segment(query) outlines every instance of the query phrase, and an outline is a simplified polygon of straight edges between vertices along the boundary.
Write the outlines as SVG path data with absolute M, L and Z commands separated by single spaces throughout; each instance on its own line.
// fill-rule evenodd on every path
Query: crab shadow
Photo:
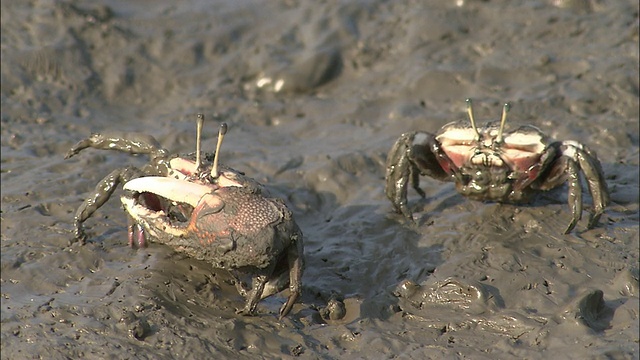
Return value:
M 459 301 L 468 303 L 475 313 L 488 315 L 506 308 L 500 288 L 483 282 L 458 278 L 455 266 L 466 267 L 469 262 L 465 260 L 456 260 L 457 254 L 442 256 L 452 249 L 445 250 L 443 243 L 454 244 L 461 257 L 474 257 L 482 255 L 484 247 L 504 247 L 508 255 L 517 250 L 527 252 L 527 246 L 522 248 L 522 236 L 533 223 L 539 229 L 533 232 L 559 234 L 555 238 L 561 241 L 560 235 L 572 217 L 567 207 L 567 187 L 563 186 L 536 195 L 527 204 L 502 204 L 494 202 L 474 201 L 458 194 L 451 185 L 441 185 L 440 190 L 425 198 L 414 198 L 410 200 L 410 207 L 414 214 L 414 222 L 392 212 L 388 203 L 369 205 L 347 206 L 331 209 L 333 215 L 329 219 L 351 219 L 336 222 L 327 221 L 325 226 L 341 229 L 330 235 L 336 238 L 344 258 L 342 262 L 324 257 L 324 264 L 336 264 L 335 268 L 341 271 L 340 279 L 346 282 L 346 287 L 337 280 L 334 284 L 344 292 L 361 297 L 360 317 L 387 319 L 396 313 L 408 311 L 413 314 L 427 314 L 447 299 L 452 303 Z M 446 262 L 445 270 L 440 272 L 440 276 L 433 277 L 433 272 Z M 318 228 L 312 236 L 316 236 L 329 230 Z M 333 242 L 324 236 L 324 247 Z M 590 199 L 588 194 L 585 198 L 585 209 Z M 344 223 L 353 225 L 348 228 Z
M 399 311 L 415 303 L 417 298 L 402 292 L 406 284 L 424 284 L 417 293 L 428 297 L 428 292 L 453 286 L 481 298 L 492 298 L 492 303 L 486 306 L 499 308 L 504 307 L 499 288 L 453 283 L 448 284 L 432 282 L 432 273 L 448 259 L 443 258 L 442 229 L 437 222 L 448 216 L 459 216 L 495 222 L 508 221 L 513 208 L 499 206 L 486 208 L 484 203 L 470 200 L 458 194 L 450 184 L 442 184 L 440 189 L 426 198 L 412 197 L 410 206 L 418 220 L 414 223 L 392 212 L 389 201 L 373 201 L 367 204 L 343 205 L 333 193 L 283 185 L 268 187 L 273 196 L 283 198 L 291 209 L 304 234 L 306 267 L 303 279 L 303 295 L 297 307 L 298 317 L 323 309 L 333 297 L 354 301 L 347 308 L 345 319 L 368 318 L 387 319 Z M 165 304 L 176 303 L 176 293 L 193 293 L 199 304 L 207 304 L 199 307 L 190 305 L 187 298 L 177 302 L 180 306 L 165 306 L 180 316 L 190 318 L 212 311 L 222 316 L 232 309 L 239 307 L 243 302 L 225 271 L 212 268 L 209 264 L 175 255 L 163 246 L 161 250 L 151 248 L 145 251 L 156 253 L 156 279 L 149 285 L 156 298 Z M 560 188 L 535 198 L 533 203 L 517 207 L 537 208 L 550 204 L 559 204 L 564 201 L 558 192 L 567 190 Z M 276 313 L 285 297 L 280 295 L 260 301 L 263 311 Z M 94 242 L 101 243 L 113 235 L 113 231 L 95 237 Z M 468 215 L 456 214 L 461 207 Z M 482 214 L 473 214 L 479 209 Z M 458 237 L 468 236 L 458 233 Z
M 423 281 L 442 263 L 440 247 L 429 243 L 429 236 L 421 233 L 419 225 L 409 223 L 392 213 L 390 204 L 386 201 L 374 202 L 370 204 L 342 205 L 333 193 L 298 188 L 284 197 L 290 205 L 298 223 L 304 232 L 306 269 L 303 281 L 303 301 L 316 308 L 322 308 L 332 297 L 358 302 L 357 309 L 347 306 L 346 319 L 365 318 L 384 318 L 391 315 L 388 310 L 397 308 L 397 298 L 392 295 L 395 288 L 405 280 Z M 355 310 L 358 314 L 348 314 Z
M 415 223 L 419 226 L 433 226 L 437 216 L 448 213 L 453 209 L 463 209 L 476 212 L 480 207 L 503 206 L 504 208 L 499 215 L 506 217 L 498 220 L 495 216 L 488 220 L 498 222 L 508 222 L 513 220 L 514 214 L 521 212 L 527 212 L 540 223 L 548 227 L 550 232 L 559 232 L 564 231 L 571 220 L 571 212 L 568 197 L 569 187 L 565 184 L 555 188 L 533 194 L 528 202 L 520 203 L 501 203 L 494 201 L 481 201 L 469 199 L 458 193 L 453 184 L 436 182 L 430 183 L 425 182 L 424 186 L 440 187 L 429 197 L 409 196 L 409 207 L 413 214 Z M 593 207 L 593 200 L 583 179 L 583 213 L 581 219 L 573 232 L 579 235 L 586 231 L 587 213 L 591 212 Z M 401 222 L 403 217 L 398 216 Z M 511 212 L 505 209 L 512 209 Z

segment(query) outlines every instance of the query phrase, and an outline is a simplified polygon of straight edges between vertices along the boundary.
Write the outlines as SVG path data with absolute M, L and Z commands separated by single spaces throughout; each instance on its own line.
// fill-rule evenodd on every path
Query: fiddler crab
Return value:
M 553 141 L 534 126 L 526 125 L 505 133 L 505 125 L 509 104 L 504 105 L 500 123 L 492 122 L 478 128 L 474 119 L 471 100 L 467 98 L 467 113 L 470 121 L 453 122 L 444 126 L 436 135 L 420 131 L 405 133 L 396 141 L 388 155 L 386 166 L 386 180 L 385 193 L 392 203 L 395 210 L 413 221 L 412 213 L 407 205 L 407 188 L 409 183 L 424 199 L 425 193 L 419 186 L 419 175 L 425 175 L 443 181 L 454 181 L 458 193 L 475 200 L 508 203 L 524 203 L 529 201 L 535 192 L 549 190 L 568 182 L 568 201 L 572 214 L 572 219 L 565 231 L 565 235 L 572 231 L 582 216 L 583 203 L 580 173 L 585 177 L 593 200 L 593 209 L 588 222 L 589 229 L 596 225 L 609 201 L 609 195 L 601 165 L 597 158 L 596 153 L 583 144 L 573 141 Z
M 261 299 L 281 291 L 289 284 L 289 297 L 279 311 L 280 319 L 288 314 L 301 293 L 301 279 L 304 265 L 303 254 L 303 236 L 290 211 L 281 199 L 273 198 L 262 185 L 240 172 L 218 163 L 221 144 L 228 125 L 221 123 L 215 154 L 211 162 L 211 155 L 201 156 L 201 133 L 205 116 L 198 114 L 195 157 L 172 155 L 151 136 L 137 133 L 94 134 L 78 143 L 70 149 L 65 158 L 70 158 L 86 148 L 123 151 L 132 154 L 144 154 L 150 156 L 151 162 L 140 169 L 132 166 L 114 170 L 102 180 L 78 209 L 74 218 L 75 238 L 84 243 L 86 237 L 82 224 L 109 199 L 119 184 L 123 184 L 124 193 L 120 198 L 128 217 L 128 238 L 130 247 L 143 247 L 149 240 L 168 245 L 177 251 L 207 262 L 218 268 L 251 275 L 252 287 L 248 290 L 237 277 L 236 286 L 240 294 L 246 298 L 246 305 L 238 313 L 252 315 Z

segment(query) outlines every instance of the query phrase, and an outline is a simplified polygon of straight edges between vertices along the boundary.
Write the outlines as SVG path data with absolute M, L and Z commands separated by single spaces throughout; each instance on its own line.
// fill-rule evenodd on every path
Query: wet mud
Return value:
M 1 7 L 1 191 L 1 358 L 6 359 L 128 358 L 153 359 L 251 358 L 453 358 L 498 359 L 504 358 L 635 359 L 639 355 L 638 215 L 639 155 L 638 4 L 634 1 L 342 1 L 212 2 L 195 0 L 186 2 L 126 1 L 3 1 Z M 220 161 L 264 183 L 272 194 L 285 200 L 304 234 L 306 267 L 301 298 L 287 317 L 278 321 L 278 310 L 288 297 L 286 291 L 259 302 L 256 317 L 236 315 L 244 302 L 229 274 L 157 243 L 138 250 L 127 247 L 127 221 L 116 196 L 86 222 L 87 244 L 72 243 L 74 211 L 97 183 L 112 170 L 126 165 L 143 166 L 148 159 L 115 152 L 88 150 L 69 160 L 63 158 L 74 143 L 92 133 L 112 130 L 152 134 L 165 148 L 178 153 L 194 152 L 196 113 L 207 115 L 202 148 L 213 152 L 219 121 L 230 124 Z M 566 186 L 539 195 L 531 204 L 519 206 L 471 201 L 457 194 L 453 184 L 421 178 L 425 199 L 409 191 L 415 226 L 394 213 L 384 194 L 385 155 L 403 131 L 435 131 L 448 122 L 465 118 L 465 98 L 473 98 L 477 121 L 498 120 L 503 102 L 511 102 L 509 125 L 534 124 L 554 139 L 581 141 L 599 154 L 611 195 L 611 203 L 595 228 L 586 230 L 587 211 L 572 234 L 562 234 L 571 219 Z

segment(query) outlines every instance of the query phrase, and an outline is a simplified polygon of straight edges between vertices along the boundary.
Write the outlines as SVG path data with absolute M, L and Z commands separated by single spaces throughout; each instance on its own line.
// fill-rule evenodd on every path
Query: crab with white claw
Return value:
M 237 277 L 236 288 L 246 299 L 246 305 L 238 313 L 252 315 L 261 299 L 281 291 L 289 285 L 289 296 L 279 312 L 280 319 L 289 313 L 301 292 L 301 279 L 304 265 L 303 256 L 303 236 L 291 213 L 282 200 L 270 197 L 261 184 L 239 172 L 218 163 L 221 143 L 228 126 L 221 123 L 216 151 L 212 163 L 210 154 L 203 160 L 200 152 L 201 134 L 204 117 L 199 113 L 197 126 L 196 155 L 186 157 L 172 155 L 161 147 L 154 137 L 142 134 L 95 134 L 71 147 L 65 158 L 72 157 L 84 149 L 91 148 L 149 155 L 151 162 L 140 169 L 132 166 L 114 170 L 101 181 L 78 209 L 74 220 L 75 238 L 83 243 L 86 239 L 82 224 L 108 200 L 119 184 L 123 184 L 124 194 L 121 199 L 129 219 L 128 234 L 130 246 L 146 246 L 147 240 L 168 245 L 177 251 L 207 262 L 215 267 L 252 276 L 252 288 L 248 291 Z
M 568 201 L 572 214 L 572 219 L 564 234 L 571 232 L 581 218 L 583 209 L 582 188 L 580 173 L 585 177 L 593 200 L 593 209 L 587 225 L 589 229 L 596 225 L 609 201 L 609 194 L 602 169 L 595 152 L 583 144 L 573 141 L 553 141 L 534 126 L 526 125 L 505 133 L 505 125 L 509 104 L 504 105 L 501 121 L 477 127 L 474 119 L 471 100 L 467 98 L 467 110 L 469 121 L 452 122 L 444 126 L 436 135 L 421 131 L 405 133 L 396 141 L 388 155 L 386 166 L 386 180 L 385 193 L 392 203 L 395 210 L 413 221 L 413 216 L 407 204 L 407 189 L 409 183 L 424 199 L 425 193 L 419 186 L 419 175 L 425 175 L 443 181 L 454 181 L 459 193 L 475 200 L 509 203 L 524 203 L 529 201 L 535 192 L 549 190 L 568 182 Z

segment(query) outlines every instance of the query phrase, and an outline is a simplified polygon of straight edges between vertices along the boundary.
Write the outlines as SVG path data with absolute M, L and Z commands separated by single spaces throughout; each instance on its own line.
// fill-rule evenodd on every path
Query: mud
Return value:
M 636 359 L 639 351 L 638 221 L 639 155 L 638 6 L 637 1 L 344 1 L 212 2 L 90 1 L 2 1 L 1 92 L 2 120 L 1 356 L 6 359 L 127 358 L 171 359 L 234 358 L 503 358 Z M 92 132 L 111 130 L 146 132 L 173 152 L 193 152 L 195 113 L 207 115 L 203 148 L 214 150 L 218 121 L 229 123 L 221 161 L 266 184 L 272 193 L 286 200 L 304 233 L 306 264 L 302 297 L 285 320 L 276 319 L 287 292 L 262 301 L 254 318 L 234 314 L 244 302 L 225 272 L 156 244 L 140 251 L 127 248 L 126 219 L 116 198 L 85 223 L 89 239 L 85 246 L 71 243 L 74 211 L 99 180 L 118 166 L 145 164 L 145 158 L 92 150 L 66 161 L 63 157 L 72 145 Z M 586 230 L 586 214 L 571 235 L 561 235 L 570 220 L 566 186 L 538 196 L 531 205 L 519 206 L 474 202 L 459 196 L 451 184 L 423 178 L 424 200 L 411 191 L 409 200 L 418 222 L 412 227 L 394 214 L 383 192 L 385 154 L 401 133 L 412 130 L 435 131 L 447 122 L 464 118 L 466 97 L 473 98 L 478 121 L 498 120 L 502 102 L 511 101 L 510 124 L 533 124 L 557 139 L 581 141 L 597 151 L 613 198 L 596 229 Z

